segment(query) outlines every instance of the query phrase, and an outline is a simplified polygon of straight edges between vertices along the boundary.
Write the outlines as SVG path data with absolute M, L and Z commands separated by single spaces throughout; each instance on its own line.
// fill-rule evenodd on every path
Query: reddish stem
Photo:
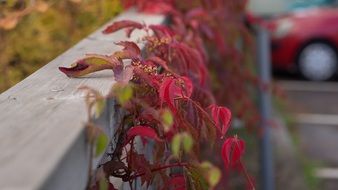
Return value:
M 186 167 L 189 165 L 186 163 L 175 163 L 173 164 L 165 165 L 160 167 L 151 169 L 151 172 L 155 172 L 161 170 L 174 167 Z M 132 176 L 129 177 L 129 180 L 134 179 L 138 177 L 140 177 L 146 174 L 145 172 L 141 172 L 143 173 L 136 174 Z
M 248 173 L 241 160 L 239 160 L 239 163 L 242 170 L 245 176 L 247 181 L 249 182 L 250 188 L 251 190 L 255 190 L 255 187 L 251 179 L 251 178 Z
M 193 100 L 191 98 L 187 97 L 181 97 L 177 98 L 174 99 L 181 99 L 186 100 L 191 102 L 204 114 L 205 118 L 209 120 L 209 122 L 213 124 L 215 126 L 216 126 L 215 122 L 211 119 L 208 113 L 198 104 Z

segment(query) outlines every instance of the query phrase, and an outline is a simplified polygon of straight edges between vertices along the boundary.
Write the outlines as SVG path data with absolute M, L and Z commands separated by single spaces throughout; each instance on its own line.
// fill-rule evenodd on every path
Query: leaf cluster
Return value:
M 110 160 L 100 166 L 99 170 L 104 172 L 106 180 L 109 184 L 109 177 L 117 177 L 132 184 L 139 178 L 142 185 L 147 187 L 151 185 L 158 189 L 215 189 L 222 178 L 222 171 L 226 171 L 230 168 L 237 169 L 244 173 L 251 190 L 255 188 L 241 161 L 245 148 L 244 141 L 235 136 L 231 137 L 227 136 L 232 115 L 231 109 L 216 104 L 216 99 L 225 102 L 214 96 L 213 90 L 210 86 L 212 79 L 209 71 L 215 68 L 221 69 L 223 75 L 238 70 L 237 62 L 230 64 L 220 58 L 228 58 L 228 52 L 232 42 L 226 40 L 224 33 L 225 27 L 219 21 L 224 22 L 229 17 L 238 18 L 244 6 L 241 2 L 226 3 L 218 0 L 208 1 L 194 1 L 194 7 L 187 7 L 173 0 L 160 0 L 152 2 L 139 0 L 137 1 L 124 1 L 126 7 L 136 4 L 141 11 L 156 13 L 160 12 L 169 14 L 172 22 L 169 26 L 159 25 L 147 25 L 132 21 L 125 20 L 116 22 L 106 28 L 103 32 L 108 35 L 119 30 L 125 30 L 128 37 L 136 30 L 144 30 L 148 33 L 142 38 L 146 48 L 142 53 L 137 44 L 131 41 L 124 41 L 115 43 L 123 49 L 108 55 L 101 55 L 91 54 L 77 61 L 70 68 L 62 67 L 58 68 L 69 77 L 79 77 L 100 70 L 109 69 L 113 71 L 116 83 L 106 98 L 112 98 L 116 99 L 121 109 L 127 113 L 117 128 L 114 141 L 115 146 L 109 154 Z M 223 162 L 224 169 L 219 169 L 218 163 L 211 163 L 213 159 L 207 161 L 201 160 L 203 156 L 203 149 L 214 149 L 218 151 L 217 147 L 222 150 L 214 156 L 219 157 Z M 94 178 L 89 188 L 99 188 L 101 180 Z M 239 89 L 235 94 L 247 92 L 245 84 L 239 83 Z M 92 113 L 91 109 L 97 109 L 97 104 L 90 104 L 88 113 Z M 94 99 L 100 100 L 103 96 L 94 91 Z M 233 19 L 227 27 L 237 24 L 240 20 Z M 242 71 L 238 71 L 240 76 L 235 79 L 243 79 L 243 75 Z M 216 55 L 209 53 L 208 48 L 214 49 Z M 152 153 L 149 157 L 145 150 L 150 148 Z M 229 91 L 228 85 L 219 91 Z M 223 78 L 216 72 L 216 80 Z M 227 97 L 227 101 L 237 101 Z M 221 148 L 217 142 L 221 142 Z M 226 76 L 227 80 L 233 81 Z M 230 106 L 236 105 L 231 102 Z M 239 51 L 234 54 L 238 56 Z M 244 72 L 249 72 L 246 68 Z

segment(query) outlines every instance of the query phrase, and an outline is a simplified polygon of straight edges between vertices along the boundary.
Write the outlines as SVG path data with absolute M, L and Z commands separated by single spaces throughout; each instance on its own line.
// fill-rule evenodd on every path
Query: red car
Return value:
M 338 15 L 338 9 L 325 7 L 323 8 L 306 9 L 289 13 L 275 17 L 268 21 L 268 27 L 271 34 L 272 46 L 272 61 L 274 69 L 293 71 L 297 71 L 305 77 L 306 79 L 320 81 L 331 79 L 336 75 L 338 68 Z

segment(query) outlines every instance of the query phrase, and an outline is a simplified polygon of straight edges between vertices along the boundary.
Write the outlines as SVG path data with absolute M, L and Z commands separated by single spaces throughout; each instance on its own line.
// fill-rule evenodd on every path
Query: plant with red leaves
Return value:
M 107 35 L 118 30 L 126 29 L 128 37 L 135 29 L 152 30 L 154 35 L 147 34 L 144 38 L 145 50 L 142 54 L 136 43 L 128 41 L 117 42 L 123 49 L 110 55 L 89 55 L 74 64 L 69 68 L 59 67 L 69 77 L 79 77 L 100 70 L 109 69 L 113 71 L 117 82 L 107 97 L 104 97 L 94 90 L 90 90 L 91 95 L 88 99 L 89 113 L 101 113 L 103 108 L 102 101 L 106 98 L 115 98 L 120 109 L 127 113 L 122 117 L 113 139 L 115 147 L 109 151 L 110 160 L 100 166 L 97 171 L 103 171 L 107 182 L 111 176 L 120 178 L 125 182 L 133 183 L 137 178 L 141 179 L 141 184 L 147 186 L 151 185 L 158 189 L 215 189 L 221 177 L 221 170 L 209 162 L 201 162 L 202 147 L 209 149 L 215 148 L 220 151 L 219 157 L 224 161 L 224 171 L 239 165 L 252 189 L 253 185 L 241 161 L 241 157 L 244 153 L 244 142 L 237 137 L 228 137 L 227 133 L 229 129 L 232 114 L 229 108 L 215 105 L 215 99 L 234 110 L 236 116 L 243 109 L 255 111 L 250 101 L 246 98 L 244 106 L 236 100 L 248 95 L 247 85 L 235 81 L 237 80 L 246 81 L 251 71 L 244 65 L 240 65 L 242 52 L 234 47 L 238 38 L 230 39 L 225 38 L 224 34 L 231 35 L 235 34 L 232 28 L 238 29 L 246 41 L 250 39 L 239 19 L 243 4 L 239 1 L 228 1 L 214 0 L 210 1 L 194 0 L 192 5 L 186 1 L 164 0 L 149 1 L 143 0 L 123 1 L 128 6 L 136 4 L 141 11 L 170 14 L 172 22 L 171 26 L 153 25 L 148 26 L 132 21 L 118 21 L 107 27 L 103 32 Z M 209 70 L 213 71 L 216 84 L 224 84 L 217 94 L 224 95 L 214 97 L 211 88 Z M 100 178 L 92 177 L 88 188 L 99 188 Z M 146 148 L 151 147 L 153 154 L 151 158 L 147 158 L 139 146 Z M 231 27 L 219 25 L 228 20 Z M 222 147 L 213 142 L 225 140 Z M 126 65 L 124 60 L 130 60 L 130 65 Z M 175 173 L 174 168 L 178 169 L 179 173 Z M 137 143 L 140 139 L 143 143 Z M 213 51 L 211 54 L 207 49 Z
M 210 105 L 209 108 L 211 109 L 211 113 L 212 117 L 215 122 L 216 126 L 223 136 L 224 135 L 225 135 L 229 127 L 231 117 L 231 113 L 229 109 L 225 107 L 221 107 L 216 105 Z

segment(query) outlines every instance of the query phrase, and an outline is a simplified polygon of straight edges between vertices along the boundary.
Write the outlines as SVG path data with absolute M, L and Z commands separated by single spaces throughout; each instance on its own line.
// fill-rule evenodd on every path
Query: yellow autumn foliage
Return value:
M 44 1 L 40 0 L 0 0 L 0 93 L 20 81 L 63 52 L 107 21 L 112 18 L 122 10 L 119 0 L 48 0 Z

